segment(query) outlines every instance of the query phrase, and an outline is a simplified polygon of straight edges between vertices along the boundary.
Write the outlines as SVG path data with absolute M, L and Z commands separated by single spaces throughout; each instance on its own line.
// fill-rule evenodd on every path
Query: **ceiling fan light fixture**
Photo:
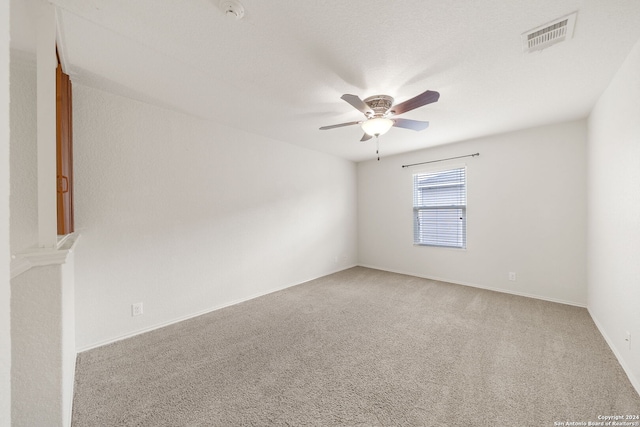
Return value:
M 369 119 L 363 122 L 361 126 L 364 132 L 372 136 L 377 136 L 385 134 L 394 124 L 393 120 L 386 118 L 378 117 Z

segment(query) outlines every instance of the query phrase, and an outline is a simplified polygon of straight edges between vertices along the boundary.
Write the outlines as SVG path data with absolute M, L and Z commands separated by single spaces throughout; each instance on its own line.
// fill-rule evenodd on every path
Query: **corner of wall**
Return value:
M 636 377 L 633 371 L 631 366 L 627 362 L 626 357 L 624 357 L 618 349 L 614 340 L 608 335 L 607 331 L 592 310 L 588 306 L 587 309 L 594 323 L 610 348 L 623 369 L 628 377 L 632 385 L 640 396 L 640 378 Z
M 588 309 L 595 323 L 640 395 L 640 337 L 640 312 L 637 305 L 640 300 L 640 290 L 637 279 L 640 275 L 640 232 L 637 215 L 640 210 L 640 200 L 635 196 L 640 185 L 640 169 L 637 162 L 640 157 L 640 126 L 637 119 L 640 115 L 640 39 L 630 52 L 627 58 L 597 102 L 588 119 L 587 179 L 588 183 L 587 259 Z

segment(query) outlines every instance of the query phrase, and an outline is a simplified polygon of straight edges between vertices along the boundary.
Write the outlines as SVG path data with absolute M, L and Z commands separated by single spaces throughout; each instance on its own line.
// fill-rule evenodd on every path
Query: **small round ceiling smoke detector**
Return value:
M 244 7 L 239 1 L 235 0 L 222 0 L 220 3 L 220 7 L 226 16 L 234 18 L 238 20 L 242 19 L 244 15 Z

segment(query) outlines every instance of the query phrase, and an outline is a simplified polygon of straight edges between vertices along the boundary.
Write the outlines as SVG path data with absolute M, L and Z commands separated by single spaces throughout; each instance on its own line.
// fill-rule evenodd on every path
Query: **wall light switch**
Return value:
M 509 272 L 509 280 L 512 281 L 516 281 L 516 273 L 514 272 Z

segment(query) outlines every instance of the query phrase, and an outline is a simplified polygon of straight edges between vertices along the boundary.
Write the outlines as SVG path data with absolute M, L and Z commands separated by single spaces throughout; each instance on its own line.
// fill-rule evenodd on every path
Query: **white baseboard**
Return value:
M 325 276 L 349 269 L 357 266 L 356 263 L 345 267 L 330 271 L 325 274 L 311 278 L 302 282 L 291 284 L 276 288 L 263 292 L 255 294 L 226 303 L 218 305 L 193 313 L 166 321 L 116 337 L 94 343 L 84 347 L 77 349 L 77 354 L 90 350 L 145 333 L 209 313 L 221 309 L 276 292 L 292 287 L 300 285 Z
M 610 339 L 602 325 L 587 306 L 590 315 L 596 326 L 603 337 L 612 351 L 638 394 L 640 395 L 640 379 L 635 377 L 630 367 L 626 364 L 625 360 L 615 346 L 613 340 Z
M 471 287 L 497 292 L 515 295 L 552 302 L 584 308 L 586 308 L 586 304 L 570 301 L 553 298 L 537 295 L 497 288 L 489 287 L 467 282 L 431 276 L 427 276 L 410 272 L 389 269 L 371 265 L 359 264 L 362 267 L 385 271 L 432 280 L 449 283 Z

